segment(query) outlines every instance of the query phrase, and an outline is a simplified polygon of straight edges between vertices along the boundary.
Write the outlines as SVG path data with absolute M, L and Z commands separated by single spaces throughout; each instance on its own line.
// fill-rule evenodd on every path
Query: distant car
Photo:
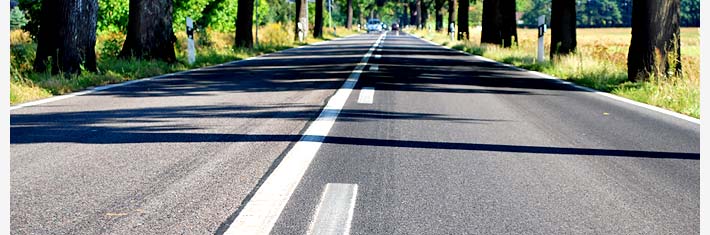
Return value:
M 381 22 L 379 19 L 369 19 L 366 25 L 366 29 L 368 33 L 375 31 L 379 32 L 383 30 Z
M 392 23 L 391 26 L 391 30 L 394 31 L 398 31 L 399 29 L 399 25 L 396 23 Z

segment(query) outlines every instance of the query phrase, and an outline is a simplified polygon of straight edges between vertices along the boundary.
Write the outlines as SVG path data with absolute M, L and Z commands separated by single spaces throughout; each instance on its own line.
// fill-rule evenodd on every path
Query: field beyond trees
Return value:
M 444 32 L 437 32 L 429 30 L 410 30 L 411 33 L 440 44 L 526 69 L 538 71 L 568 80 L 574 83 L 610 93 L 698 118 L 700 117 L 700 36 L 698 28 L 681 28 L 681 51 L 683 72 L 681 76 L 665 78 L 652 78 L 648 81 L 638 82 L 630 82 L 627 73 L 627 61 L 629 46 L 631 39 L 631 28 L 585 28 L 577 29 L 577 51 L 573 54 L 559 58 L 554 61 L 547 61 L 540 63 L 536 62 L 537 44 L 537 29 L 518 29 L 519 43 L 510 48 L 503 48 L 493 45 L 480 44 L 480 32 L 472 27 L 470 41 L 451 41 L 448 35 Z M 545 34 L 545 57 L 549 60 L 550 40 L 550 32 Z

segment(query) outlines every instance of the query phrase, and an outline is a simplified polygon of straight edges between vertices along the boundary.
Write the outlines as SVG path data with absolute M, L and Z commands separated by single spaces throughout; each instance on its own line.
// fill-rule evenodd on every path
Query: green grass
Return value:
M 453 41 L 444 33 L 420 30 L 412 30 L 410 33 L 455 49 L 482 56 L 501 62 L 514 65 L 521 68 L 537 71 L 565 79 L 580 85 L 607 92 L 641 102 L 671 110 L 697 118 L 700 118 L 700 63 L 699 30 L 695 28 L 681 28 L 681 53 L 684 73 L 680 76 L 663 79 L 653 79 L 649 81 L 633 82 L 628 81 L 626 64 L 630 35 L 630 28 L 612 28 L 608 29 L 577 29 L 577 41 L 578 45 L 576 53 L 558 58 L 553 61 L 538 62 L 536 58 L 537 44 L 537 31 L 533 29 L 519 29 L 519 44 L 508 49 L 492 45 L 480 44 L 480 32 L 471 31 L 470 41 Z M 550 33 L 546 37 L 546 58 L 549 51 Z
M 92 87 L 110 84 L 153 76 L 224 63 L 282 50 L 305 44 L 293 42 L 293 35 L 290 31 L 291 27 L 274 23 L 262 27 L 259 31 L 259 44 L 251 49 L 233 48 L 234 33 L 227 33 L 211 32 L 209 29 L 201 35 L 195 35 L 197 51 L 194 64 L 188 64 L 185 51 L 186 39 L 184 32 L 177 33 L 176 54 L 178 62 L 172 64 L 154 60 L 122 59 L 116 58 L 124 39 L 124 35 L 118 34 L 99 34 L 97 40 L 98 73 L 84 71 L 79 75 L 66 76 L 62 74 L 37 73 L 32 71 L 32 63 L 35 56 L 36 44 L 32 41 L 27 33 L 22 31 L 12 31 L 11 36 L 11 74 L 10 101 L 12 105 L 82 90 Z M 323 39 L 308 38 L 307 43 L 312 43 L 335 38 L 327 29 Z M 338 27 L 338 36 L 347 36 L 356 32 Z

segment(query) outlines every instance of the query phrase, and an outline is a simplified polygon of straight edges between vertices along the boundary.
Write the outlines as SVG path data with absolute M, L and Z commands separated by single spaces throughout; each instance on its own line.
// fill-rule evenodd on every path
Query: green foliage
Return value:
M 213 6 L 208 6 L 210 9 L 205 12 L 204 21 L 207 26 L 216 31 L 221 32 L 233 32 L 235 29 L 235 23 L 237 12 L 238 4 L 238 0 L 218 0 L 209 5 L 217 3 Z
M 521 19 L 524 25 L 531 27 L 535 27 L 539 24 L 537 18 L 542 15 L 546 15 L 546 21 L 549 25 L 549 23 L 551 12 L 550 8 L 551 0 L 530 0 L 530 6 L 528 11 L 524 13 Z
M 700 27 L 700 0 L 681 0 L 681 18 L 680 20 L 681 26 L 685 26 Z
M 618 8 L 617 2 L 610 0 L 579 0 L 577 6 L 577 27 L 609 27 L 621 25 L 621 14 Z
M 18 29 L 26 25 L 28 22 L 23 11 L 18 8 L 17 6 L 13 8 L 12 9 L 10 13 L 10 29 L 15 30 L 13 29 Z
M 211 2 L 217 0 L 177 0 L 173 2 L 174 6 L 173 23 L 173 30 L 177 32 L 178 31 L 184 31 L 186 27 L 186 17 L 190 17 L 194 22 L 202 22 L 203 13 L 205 9 Z M 234 12 L 236 12 L 236 5 L 235 3 Z M 232 23 L 234 25 L 234 19 Z M 236 17 L 236 13 L 234 14 Z
M 269 16 L 270 9 L 269 4 L 267 1 L 263 0 L 255 0 L 257 5 L 255 5 L 256 11 L 254 16 L 252 17 L 256 25 L 257 21 L 260 25 L 266 24 Z M 257 18 L 258 15 L 258 20 Z
M 129 16 L 129 0 L 99 0 L 99 6 L 97 18 L 97 32 L 111 32 L 115 33 L 120 32 L 126 32 Z
M 123 35 L 115 35 L 117 36 L 108 37 L 105 39 L 99 42 L 97 46 L 99 48 L 99 52 L 101 56 L 106 57 L 111 57 L 113 58 L 118 57 L 119 53 L 121 52 L 122 48 L 125 38 Z
M 29 32 L 32 37 L 37 37 L 39 30 L 39 21 L 41 14 L 41 0 L 20 0 L 18 7 L 25 11 L 25 16 L 28 20 L 27 24 L 23 27 L 22 27 L 25 31 Z

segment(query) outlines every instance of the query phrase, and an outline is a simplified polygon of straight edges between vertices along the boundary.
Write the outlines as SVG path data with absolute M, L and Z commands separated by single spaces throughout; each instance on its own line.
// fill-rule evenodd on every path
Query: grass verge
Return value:
M 630 28 L 607 28 L 603 29 L 577 29 L 577 53 L 557 58 L 553 61 L 536 62 L 537 40 L 537 29 L 518 29 L 518 44 L 510 48 L 502 48 L 494 45 L 480 44 L 480 33 L 471 28 L 471 38 L 467 41 L 458 41 L 452 40 L 445 33 L 423 30 L 409 30 L 407 32 L 454 49 L 485 57 L 522 68 L 549 74 L 585 86 L 677 112 L 696 118 L 700 118 L 700 61 L 699 32 L 698 28 L 681 28 L 681 51 L 683 67 L 683 74 L 676 77 L 639 82 L 632 82 L 628 81 L 626 64 L 628 49 L 630 42 Z M 545 37 L 546 58 L 549 58 L 550 34 Z
M 186 57 L 186 36 L 184 32 L 177 33 L 176 54 L 179 61 L 172 64 L 154 60 L 122 59 L 117 58 L 126 35 L 111 33 L 103 33 L 98 35 L 96 49 L 97 53 L 98 73 L 84 71 L 79 75 L 65 76 L 61 74 L 56 75 L 33 72 L 32 64 L 35 57 L 36 45 L 27 32 L 16 30 L 11 32 L 11 67 L 10 90 L 10 104 L 13 105 L 87 89 L 87 88 L 143 78 L 229 62 L 295 47 L 354 34 L 355 31 L 342 28 L 337 29 L 338 36 L 333 35 L 331 30 L 325 30 L 323 39 L 308 37 L 305 43 L 299 43 L 293 42 L 293 33 L 290 26 L 276 23 L 271 23 L 259 28 L 259 42 L 253 49 L 233 48 L 234 40 L 234 33 L 215 32 L 209 29 L 196 33 L 195 37 L 196 51 L 196 61 L 192 64 L 188 63 Z

